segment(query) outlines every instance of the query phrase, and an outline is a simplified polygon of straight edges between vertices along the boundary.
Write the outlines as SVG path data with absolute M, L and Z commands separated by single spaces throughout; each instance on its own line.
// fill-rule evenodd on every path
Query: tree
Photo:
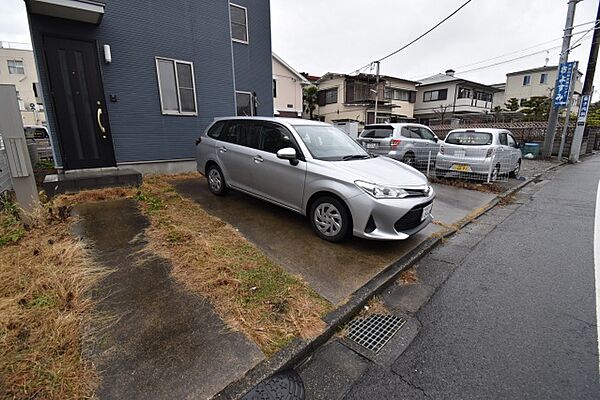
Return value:
M 551 101 L 550 97 L 546 96 L 534 96 L 520 103 L 524 107 L 521 111 L 526 115 L 526 119 L 532 121 L 543 121 L 547 120 L 550 111 L 551 105 Z
M 440 125 L 444 125 L 445 120 L 445 116 L 450 105 L 440 105 L 440 106 L 433 110 L 433 111 L 441 120 Z
M 597 102 L 592 104 L 591 104 L 589 108 L 586 123 L 587 126 L 594 127 L 600 127 L 600 101 Z
M 310 86 L 303 89 L 303 100 L 304 108 L 305 112 L 309 114 L 309 118 L 312 120 L 314 119 L 313 115 L 317 105 L 318 101 L 318 89 L 314 86 Z
M 513 97 L 513 98 L 508 99 L 508 100 L 504 105 L 506 110 L 509 111 L 515 112 L 519 110 L 520 107 L 518 99 Z

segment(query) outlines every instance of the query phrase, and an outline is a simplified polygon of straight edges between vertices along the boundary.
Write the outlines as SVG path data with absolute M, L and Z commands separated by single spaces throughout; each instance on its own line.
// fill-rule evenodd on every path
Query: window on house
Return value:
M 252 98 L 252 94 L 248 92 L 236 92 L 237 116 L 254 116 L 254 110 Z
M 447 98 L 447 89 L 439 89 L 441 90 L 425 91 L 424 94 L 423 100 L 424 102 L 446 100 Z
M 248 44 L 248 35 L 247 12 L 247 8 L 234 4 L 230 4 L 231 31 L 232 39 L 235 41 Z
M 335 88 L 322 90 L 318 92 L 318 104 L 319 106 L 323 106 L 329 104 L 333 104 L 338 102 L 338 89 L 337 87 Z
M 540 84 L 547 84 L 548 82 L 548 73 L 542 73 L 540 76 Z
M 491 93 L 481 92 L 475 92 L 475 98 L 478 100 L 489 102 L 491 102 L 493 97 Z
M 24 64 L 22 60 L 7 60 L 9 74 L 25 74 L 24 68 Z
M 531 84 L 531 75 L 527 75 L 523 76 L 523 86 L 527 86 Z
M 276 79 L 273 79 L 273 97 L 276 98 L 277 96 L 277 83 Z
M 193 66 L 191 62 L 182 61 L 157 57 L 156 62 L 162 114 L 175 115 L 197 115 L 196 93 L 194 81 Z
M 38 83 L 34 83 L 36 82 L 32 83 L 33 93 L 34 91 L 34 95 L 37 99 L 39 96 L 38 87 Z
M 467 98 L 472 98 L 472 93 L 471 89 L 460 87 L 458 91 L 458 95 L 457 97 L 458 99 Z
M 410 92 L 406 90 L 388 87 L 387 89 L 386 87 L 384 93 L 385 99 L 391 100 L 404 101 L 409 101 L 410 99 Z

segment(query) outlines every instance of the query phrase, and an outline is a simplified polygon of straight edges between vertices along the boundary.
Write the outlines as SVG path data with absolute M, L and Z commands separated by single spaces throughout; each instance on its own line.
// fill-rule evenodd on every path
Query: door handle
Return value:
M 102 115 L 102 108 L 100 107 L 98 107 L 97 112 L 97 120 L 98 126 L 102 134 L 102 137 L 104 138 L 108 137 L 106 135 L 106 130 L 102 123 L 101 119 Z
M 264 160 L 261 156 L 257 155 L 258 156 L 254 156 L 253 159 L 255 163 L 262 163 Z
M 227 148 L 225 147 L 220 147 L 219 150 L 220 153 L 225 153 L 227 152 Z

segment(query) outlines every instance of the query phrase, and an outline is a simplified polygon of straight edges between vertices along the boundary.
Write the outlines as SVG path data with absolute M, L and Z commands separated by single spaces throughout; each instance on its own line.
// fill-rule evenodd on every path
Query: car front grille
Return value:
M 394 224 L 394 228 L 399 232 L 407 231 L 415 228 L 419 226 L 422 222 L 421 218 L 422 216 L 423 209 L 427 206 L 433 203 L 433 199 L 431 201 L 418 205 L 414 207 L 409 211 Z

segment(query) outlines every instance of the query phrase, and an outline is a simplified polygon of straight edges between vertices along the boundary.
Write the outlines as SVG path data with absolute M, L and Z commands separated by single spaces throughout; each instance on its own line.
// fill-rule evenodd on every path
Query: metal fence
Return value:
M 440 150 L 427 145 L 421 146 L 415 145 L 404 154 L 403 161 L 411 165 L 429 177 L 459 179 L 492 183 L 506 181 L 514 173 L 518 159 L 512 151 L 503 149 L 502 147 L 481 149 L 477 148 L 472 149 L 467 146 L 459 147 L 442 146 Z
M 12 183 L 9 170 L 7 157 L 3 140 L 0 135 L 0 194 L 4 193 L 4 192 L 12 189 Z

